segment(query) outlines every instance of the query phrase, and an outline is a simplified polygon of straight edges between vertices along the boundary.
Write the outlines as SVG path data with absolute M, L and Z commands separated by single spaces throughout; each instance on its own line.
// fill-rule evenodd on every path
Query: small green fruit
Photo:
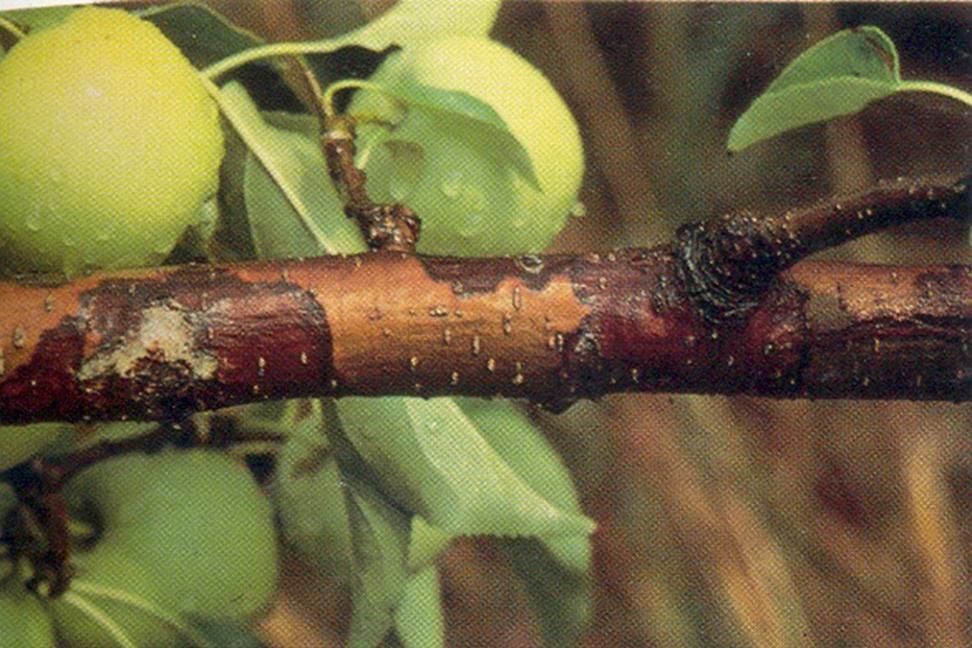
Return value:
M 422 47 L 405 49 L 391 56 L 369 80 L 390 89 L 427 86 L 469 94 L 492 107 L 529 154 L 541 191 L 537 191 L 512 167 L 512 152 L 503 150 L 482 130 L 471 129 L 442 112 L 412 106 L 393 130 L 376 126 L 362 127 L 360 148 L 372 195 L 381 201 L 401 201 L 413 208 L 422 220 L 422 232 L 417 251 L 429 254 L 487 255 L 510 254 L 542 251 L 563 227 L 576 200 L 584 168 L 583 152 L 577 124 L 563 100 L 542 73 L 506 46 L 484 38 L 454 36 L 432 41 Z M 349 110 L 351 114 L 387 113 L 391 108 L 378 92 L 359 91 Z M 401 143 L 421 145 L 424 154 L 403 160 L 401 154 L 410 150 Z
M 156 27 L 121 10 L 88 7 L 75 11 L 61 23 L 36 31 L 15 45 L 0 62 L 0 263 L 8 270 L 77 273 L 86 268 L 137 266 L 161 261 L 196 217 L 202 203 L 215 192 L 224 145 L 216 105 L 188 60 Z
M 0 471 L 13 467 L 25 461 L 36 454 L 41 450 L 54 442 L 71 429 L 71 427 L 63 424 L 55 423 L 40 423 L 31 425 L 17 426 L 0 426 Z
M 313 564 L 325 576 L 338 582 L 346 582 L 352 574 L 352 543 L 344 490 L 345 486 L 333 454 L 327 457 L 319 468 L 313 471 L 302 469 L 312 458 L 322 456 L 323 445 L 286 443 L 279 457 L 274 494 L 279 509 L 284 538 L 299 554 Z
M 276 588 L 277 546 L 271 506 L 245 466 L 223 453 L 194 450 L 190 451 L 168 451 L 150 456 L 128 456 L 103 462 L 82 473 L 68 486 L 73 508 L 82 515 L 87 511 L 102 532 L 99 542 L 124 554 L 146 569 L 159 595 L 159 603 L 176 613 L 197 615 L 208 618 L 242 618 L 263 609 L 271 600 Z
M 92 551 L 75 553 L 71 558 L 77 584 L 71 586 L 70 594 L 95 607 L 140 648 L 170 648 L 178 645 L 178 634 L 156 616 L 138 605 L 144 603 L 159 606 L 160 595 L 148 570 L 128 556 L 125 548 L 100 542 Z M 59 598 L 49 601 L 48 606 L 62 645 L 71 648 L 98 648 L 115 644 L 104 628 L 87 614 L 65 599 Z M 113 592 L 117 596 L 138 600 L 139 604 L 127 603 L 108 597 L 90 593 L 81 587 L 82 583 Z
M 56 648 L 53 627 L 47 613 L 39 599 L 25 589 L 19 579 L 12 577 L 0 580 L 0 648 Z

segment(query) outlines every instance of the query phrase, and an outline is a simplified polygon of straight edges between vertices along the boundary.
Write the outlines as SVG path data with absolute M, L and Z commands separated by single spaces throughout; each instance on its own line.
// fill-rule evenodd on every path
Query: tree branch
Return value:
M 553 406 L 617 391 L 747 394 L 780 397 L 969 400 L 972 323 L 972 266 L 897 267 L 815 262 L 794 263 L 810 253 L 891 224 L 935 216 L 969 218 L 969 183 L 946 179 L 884 184 L 869 192 L 763 220 L 738 215 L 684 228 L 673 245 L 608 253 L 483 259 L 432 258 L 386 251 L 347 257 L 102 273 L 57 287 L 0 282 L 0 424 L 47 420 L 180 419 L 188 412 L 268 399 L 305 396 L 462 394 L 527 398 Z
M 883 182 L 872 189 L 840 198 L 820 202 L 810 207 L 789 211 L 775 218 L 763 218 L 749 211 L 736 212 L 714 219 L 684 226 L 677 232 L 678 275 L 707 318 L 713 321 L 743 316 L 756 306 L 778 273 L 811 254 L 898 223 L 941 217 L 964 220 L 970 217 L 970 179 L 940 176 L 918 180 L 902 178 Z

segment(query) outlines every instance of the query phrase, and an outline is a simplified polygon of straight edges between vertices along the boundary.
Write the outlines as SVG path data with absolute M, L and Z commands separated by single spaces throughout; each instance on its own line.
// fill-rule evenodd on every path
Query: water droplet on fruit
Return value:
M 39 231 L 40 227 L 41 219 L 42 206 L 38 203 L 28 214 L 25 221 L 25 224 L 28 230 L 35 232 Z
M 393 173 L 388 182 L 388 191 L 392 200 L 398 202 L 404 202 L 408 194 L 410 187 L 408 179 L 397 173 Z
M 442 193 L 448 198 L 454 199 L 459 197 L 462 186 L 463 175 L 460 171 L 456 170 L 447 174 L 440 186 Z
M 481 189 L 471 186 L 465 186 L 463 193 L 463 198 L 469 209 L 475 212 L 479 212 L 483 211 L 487 208 L 488 203 L 484 194 Z
M 468 238 L 478 235 L 482 231 L 484 223 L 483 212 L 467 212 L 460 220 L 458 231 L 460 236 Z
M 569 212 L 572 217 L 580 218 L 586 216 L 586 207 L 582 201 L 578 200 L 571 207 Z

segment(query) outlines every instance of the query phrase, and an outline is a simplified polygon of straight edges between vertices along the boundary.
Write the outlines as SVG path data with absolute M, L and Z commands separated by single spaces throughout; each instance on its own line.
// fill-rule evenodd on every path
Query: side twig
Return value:
M 366 187 L 366 173 L 356 166 L 356 119 L 349 115 L 337 114 L 311 69 L 303 64 L 302 69 L 306 87 L 314 99 L 314 111 L 320 123 L 320 145 L 331 181 L 343 199 L 347 216 L 356 220 L 369 249 L 413 253 L 420 234 L 421 222 L 417 215 L 405 205 L 400 203 L 378 204 L 369 199 Z
M 748 211 L 742 211 L 681 227 L 677 234 L 676 253 L 679 259 L 676 268 L 679 279 L 707 318 L 717 322 L 726 318 L 743 317 L 756 307 L 779 273 L 811 254 L 898 223 L 940 217 L 968 220 L 970 216 L 970 187 L 972 176 L 957 181 L 954 177 L 932 177 L 918 181 L 901 178 L 892 182 L 884 182 L 869 190 L 837 199 L 824 201 L 807 208 L 788 211 L 778 217 L 766 218 Z

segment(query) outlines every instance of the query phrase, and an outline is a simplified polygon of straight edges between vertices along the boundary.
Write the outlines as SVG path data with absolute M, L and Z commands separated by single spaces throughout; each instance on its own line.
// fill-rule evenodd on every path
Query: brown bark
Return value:
M 465 394 L 527 398 L 553 406 L 619 391 L 745 394 L 781 397 L 969 400 L 972 323 L 972 268 L 965 266 L 896 267 L 814 262 L 793 263 L 816 250 L 896 222 L 936 216 L 968 217 L 968 183 L 933 179 L 922 183 L 902 182 L 766 220 L 737 215 L 686 227 L 673 245 L 596 254 L 480 259 L 431 258 L 388 251 L 345 257 L 103 273 L 55 287 L 0 282 L 0 424 L 48 420 L 177 419 L 189 412 L 260 400 L 304 396 Z

